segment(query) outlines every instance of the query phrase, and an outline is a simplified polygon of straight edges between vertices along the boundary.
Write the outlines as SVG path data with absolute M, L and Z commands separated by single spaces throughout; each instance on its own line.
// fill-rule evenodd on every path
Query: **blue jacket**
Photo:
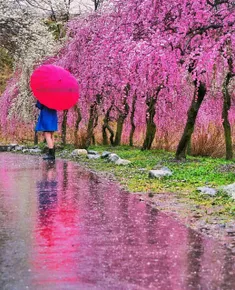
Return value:
M 50 109 L 44 105 L 43 105 L 38 101 L 37 100 L 36 107 L 41 110 L 38 118 L 38 121 L 36 125 L 35 131 L 53 132 L 58 130 L 58 122 L 57 111 L 52 109 Z

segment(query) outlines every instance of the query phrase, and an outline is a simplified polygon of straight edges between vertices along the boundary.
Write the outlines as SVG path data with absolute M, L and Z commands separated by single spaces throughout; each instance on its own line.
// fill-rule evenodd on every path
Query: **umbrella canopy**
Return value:
M 34 95 L 38 101 L 49 108 L 57 110 L 65 110 L 70 108 L 76 104 L 78 100 L 79 96 L 79 90 L 78 83 L 75 77 L 66 70 L 61 67 L 53 65 L 42 65 L 34 71 L 31 77 L 30 81 L 30 85 Z

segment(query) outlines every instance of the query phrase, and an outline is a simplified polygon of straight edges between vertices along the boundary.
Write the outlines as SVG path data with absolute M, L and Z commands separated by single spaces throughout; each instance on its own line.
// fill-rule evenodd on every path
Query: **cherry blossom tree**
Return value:
M 232 127 L 230 122 L 234 122 L 234 112 L 233 108 L 234 100 L 233 88 L 234 67 L 233 69 L 235 8 L 233 1 L 226 0 L 220 1 L 199 0 L 192 2 L 185 0 L 166 1 L 138 0 L 129 0 L 125 2 L 117 0 L 110 0 L 102 3 L 95 13 L 80 16 L 68 22 L 67 40 L 64 46 L 51 62 L 67 69 L 75 75 L 79 81 L 80 87 L 80 100 L 76 108 L 65 113 L 61 124 L 72 126 L 74 130 L 74 140 L 78 147 L 78 129 L 85 131 L 85 135 L 82 146 L 88 148 L 98 134 L 102 135 L 104 144 L 120 145 L 123 141 L 133 145 L 137 139 L 143 150 L 150 149 L 153 143 L 160 142 L 161 138 L 167 138 L 174 135 L 174 145 L 177 159 L 185 158 L 192 142 L 195 130 L 207 130 L 212 124 L 224 130 L 226 149 L 226 159 L 232 159 Z M 64 136 L 64 143 L 66 138 L 66 126 Z M 34 58 L 33 63 L 38 62 Z
M 36 112 L 34 108 L 35 101 L 29 87 L 29 78 L 35 66 L 40 64 L 45 57 L 52 56 L 56 53 L 57 45 L 53 35 L 49 32 L 47 27 L 43 22 L 41 18 L 36 16 L 32 16 L 29 11 L 14 6 L 14 1 L 5 2 L 1 0 L 0 5 L 1 9 L 0 20 L 0 28 L 2 24 L 0 31 L 0 39 L 4 41 L 1 42 L 2 47 L 12 55 L 14 59 L 14 70 L 15 72 L 4 93 L 0 99 L 1 107 L 5 109 L 1 111 L 1 113 L 3 117 L 11 123 L 17 125 L 17 119 L 20 122 L 24 121 L 28 123 L 35 119 L 35 114 Z M 15 93 L 17 89 L 17 94 Z
M 117 134 L 113 143 L 120 144 L 120 132 L 134 98 L 135 102 L 143 107 L 143 99 L 147 107 L 146 114 L 146 121 L 147 129 L 143 149 L 149 149 L 155 137 L 156 127 L 154 122 L 158 95 L 163 89 L 167 91 L 167 97 L 162 98 L 161 104 L 164 108 L 164 102 L 174 104 L 173 96 L 184 101 L 183 88 L 187 86 L 193 97 L 189 111 L 185 129 L 177 150 L 177 157 L 185 157 L 185 153 L 191 139 L 198 111 L 203 100 L 213 73 L 214 64 L 219 56 L 220 42 L 225 35 L 213 31 L 222 27 L 216 23 L 213 27 L 208 24 L 215 20 L 215 8 L 205 1 L 200 2 L 199 5 L 190 5 L 185 1 L 176 1 L 173 5 L 163 1 L 161 6 L 153 5 L 151 1 L 135 1 L 125 2 L 125 8 L 120 1 L 113 1 L 113 6 L 107 5 L 108 9 L 104 10 L 95 16 L 92 15 L 81 21 L 74 21 L 71 25 L 71 30 L 74 36 L 68 47 L 67 53 L 64 57 L 64 61 L 69 69 L 73 71 L 81 80 L 84 93 L 85 109 L 90 103 L 90 126 L 88 131 L 92 132 L 94 120 L 93 116 L 97 110 L 97 95 L 102 95 L 103 112 L 106 112 L 105 124 L 103 128 L 103 135 L 108 126 L 107 121 L 112 107 L 116 110 L 117 124 Z M 136 96 L 143 96 L 142 101 L 136 101 Z M 128 97 L 125 93 L 128 84 L 129 88 Z M 182 15 L 188 15 L 187 22 Z M 214 49 L 215 54 L 208 58 Z M 108 91 L 108 98 L 103 94 Z M 134 118 L 132 113 L 132 127 Z M 83 44 L 80 39 L 84 39 Z

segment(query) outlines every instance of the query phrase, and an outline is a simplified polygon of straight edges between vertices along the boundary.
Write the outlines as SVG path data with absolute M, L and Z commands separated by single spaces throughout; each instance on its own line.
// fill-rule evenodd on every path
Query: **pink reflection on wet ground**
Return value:
M 8 290 L 21 289 L 153 289 L 171 290 L 190 289 L 234 289 L 235 281 L 235 268 L 234 259 L 230 251 L 211 240 L 204 238 L 199 234 L 181 225 L 171 218 L 139 201 L 134 195 L 119 191 L 115 184 L 108 181 L 100 179 L 92 173 L 84 170 L 74 163 L 61 160 L 56 160 L 55 164 L 44 162 L 38 157 L 0 153 L 0 160 L 0 283 L 0 289 Z

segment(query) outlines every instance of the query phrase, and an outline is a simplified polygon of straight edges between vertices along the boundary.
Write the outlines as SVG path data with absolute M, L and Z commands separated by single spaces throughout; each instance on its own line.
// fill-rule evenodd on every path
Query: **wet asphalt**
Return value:
M 130 290 L 149 289 L 174 290 L 208 289 L 229 290 L 235 289 L 235 258 L 230 251 L 215 241 L 204 237 L 200 234 L 180 224 L 172 218 L 138 200 L 135 195 L 122 191 L 112 182 L 101 178 L 79 166 L 79 164 L 63 160 L 57 160 L 53 162 L 45 162 L 38 156 L 30 156 L 8 153 L 0 153 L 0 290 L 21 290 L 25 289 L 40 290 L 88 289 L 111 290 Z

